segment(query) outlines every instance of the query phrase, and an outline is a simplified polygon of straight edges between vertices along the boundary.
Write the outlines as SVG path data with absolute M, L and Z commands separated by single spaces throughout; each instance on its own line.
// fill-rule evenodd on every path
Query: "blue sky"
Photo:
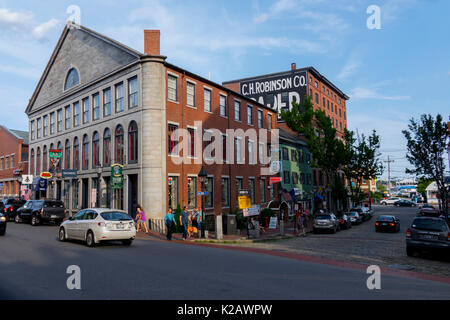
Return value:
M 161 53 L 168 56 L 168 61 L 218 82 L 256 75 L 287 70 L 292 62 L 296 62 L 298 67 L 313 66 L 352 98 L 348 103 L 348 124 L 350 129 L 366 134 L 375 128 L 382 137 L 383 160 L 389 155 L 394 159 L 391 176 L 404 177 L 406 143 L 401 133 L 412 116 L 418 118 L 422 113 L 442 114 L 447 121 L 450 114 L 449 96 L 450 92 L 450 23 L 448 17 L 450 10 L 450 0 L 354 0 L 259 0 L 235 1 L 203 0 L 189 1 L 161 0 L 131 1 L 20 1 L 0 0 L 0 124 L 15 129 L 27 130 L 27 120 L 24 110 L 45 67 L 68 17 L 67 9 L 71 4 L 81 8 L 81 24 L 143 52 L 143 29 L 161 29 Z M 381 10 L 381 30 L 369 30 L 365 24 L 369 16 L 366 11 L 370 5 L 378 5 Z

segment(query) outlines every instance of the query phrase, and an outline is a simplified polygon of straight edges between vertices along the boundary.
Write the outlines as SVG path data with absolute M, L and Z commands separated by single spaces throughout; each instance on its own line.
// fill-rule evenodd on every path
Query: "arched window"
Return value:
M 67 75 L 65 85 L 64 90 L 68 90 L 73 87 L 79 84 L 80 80 L 79 81 L 79 76 L 78 72 L 75 68 L 71 68 L 73 69 L 70 69 Z
M 94 132 L 93 137 L 92 148 L 93 164 L 93 168 L 101 167 L 100 166 L 100 143 L 99 136 L 98 132 Z
M 108 166 L 111 165 L 111 133 L 110 129 L 106 128 L 104 132 L 103 141 L 103 164 L 104 166 Z
M 42 169 L 39 162 L 39 173 L 42 172 L 46 172 L 48 167 L 47 147 L 48 146 L 44 146 L 43 151 L 43 156 L 42 165 Z M 39 159 L 41 158 L 39 157 L 38 157 Z
M 79 170 L 79 155 L 80 153 L 79 140 L 76 136 L 74 139 L 73 154 L 73 169 Z
M 138 161 L 138 129 L 137 125 L 135 121 L 132 121 L 129 126 L 128 133 L 128 159 L 129 163 L 137 163 Z
M 83 153 L 82 157 L 83 161 L 83 170 L 88 170 L 89 168 L 89 139 L 88 135 L 84 135 L 83 140 Z
M 60 170 L 62 166 L 63 155 L 61 155 L 61 159 L 60 157 L 58 164 L 57 169 Z M 61 153 L 63 152 L 62 147 L 62 143 L 59 141 L 57 145 L 57 149 L 61 151 Z
M 29 173 L 31 175 L 35 175 L 34 165 L 35 155 L 34 149 L 32 149 L 31 152 L 30 162 Z
M 115 160 L 117 164 L 123 164 L 124 162 L 124 131 L 122 126 L 118 125 L 115 132 Z
M 68 138 L 65 143 L 64 163 L 64 168 L 66 169 L 70 169 L 70 162 L 71 148 L 70 141 Z

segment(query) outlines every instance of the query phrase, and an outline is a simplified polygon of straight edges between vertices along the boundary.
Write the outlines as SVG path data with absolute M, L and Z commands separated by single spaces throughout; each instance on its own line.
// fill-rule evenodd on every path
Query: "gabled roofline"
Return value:
M 19 136 L 11 130 L 6 127 L 2 125 L 0 125 L 1 129 L 2 128 L 11 135 L 15 137 L 18 140 L 22 140 L 22 143 L 26 145 L 27 145 L 24 138 Z M 19 131 L 18 129 L 17 131 Z M 25 132 L 24 130 L 23 132 Z
M 32 106 L 36 100 L 36 98 L 41 89 L 44 82 L 47 77 L 51 67 L 57 56 L 67 35 L 72 28 L 76 28 L 90 34 L 95 37 L 108 43 L 125 51 L 139 59 L 143 54 L 138 51 L 131 48 L 121 43 L 81 25 L 74 25 L 69 22 L 65 26 L 54 50 L 38 83 L 25 111 L 28 116 Z

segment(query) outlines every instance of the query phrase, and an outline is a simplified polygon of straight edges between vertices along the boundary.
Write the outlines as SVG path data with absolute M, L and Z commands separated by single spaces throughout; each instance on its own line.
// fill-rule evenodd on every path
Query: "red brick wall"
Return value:
M 257 109 L 263 110 L 264 125 L 267 129 L 267 113 L 272 114 L 272 128 L 276 129 L 276 114 L 268 109 L 258 107 L 253 100 L 237 97 L 220 88 L 209 83 L 205 83 L 197 78 L 186 76 L 182 73 L 172 69 L 168 69 L 169 72 L 178 76 L 178 102 L 167 100 L 167 121 L 177 123 L 179 128 L 186 128 L 194 125 L 194 121 L 202 121 L 204 129 L 217 129 L 224 133 L 229 129 L 241 129 L 245 130 L 252 128 L 258 129 Z M 260 204 L 260 196 L 259 181 L 261 167 L 258 162 L 254 165 L 248 165 L 248 147 L 245 143 L 245 164 L 240 165 L 236 164 L 232 165 L 222 164 L 205 165 L 207 175 L 214 175 L 214 199 L 215 215 L 230 209 L 221 209 L 221 176 L 230 176 L 230 208 L 237 208 L 237 197 L 235 176 L 242 176 L 244 190 L 249 188 L 249 177 L 255 177 L 255 193 L 256 203 Z M 167 154 L 167 174 L 179 174 L 179 201 L 182 207 L 188 204 L 188 184 L 187 179 L 188 175 L 196 175 L 201 171 L 202 164 L 183 164 L 177 165 L 172 162 L 172 157 Z M 187 80 L 195 81 L 196 108 L 187 107 Z M 204 111 L 204 86 L 212 90 L 211 97 L 211 113 Z M 220 94 L 227 96 L 228 117 L 220 116 Z M 234 98 L 241 100 L 241 123 L 234 120 Z M 247 104 L 253 105 L 253 126 L 247 125 Z M 269 199 L 269 193 L 267 189 L 269 177 L 266 178 L 266 198 Z M 197 206 L 201 207 L 201 197 L 197 196 Z M 200 192 L 201 185 L 197 178 L 197 187 Z M 258 155 L 258 141 L 255 141 L 256 149 Z

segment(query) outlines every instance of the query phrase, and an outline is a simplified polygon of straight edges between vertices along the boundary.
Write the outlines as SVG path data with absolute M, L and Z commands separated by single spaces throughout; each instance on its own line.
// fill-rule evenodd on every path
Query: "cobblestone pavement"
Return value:
M 334 234 L 307 234 L 309 236 L 277 241 L 245 244 L 239 245 L 250 247 L 307 254 L 338 260 L 368 264 L 373 264 L 386 267 L 394 265 L 409 266 L 414 267 L 414 271 L 446 276 L 450 276 L 450 257 L 425 254 L 421 254 L 414 257 L 407 257 L 406 250 L 405 233 L 417 212 L 418 208 L 398 208 L 391 206 L 374 206 L 374 217 L 358 226 L 354 226 L 349 230 L 344 230 Z M 400 233 L 376 233 L 374 225 L 377 217 L 386 214 L 399 216 L 401 227 Z

